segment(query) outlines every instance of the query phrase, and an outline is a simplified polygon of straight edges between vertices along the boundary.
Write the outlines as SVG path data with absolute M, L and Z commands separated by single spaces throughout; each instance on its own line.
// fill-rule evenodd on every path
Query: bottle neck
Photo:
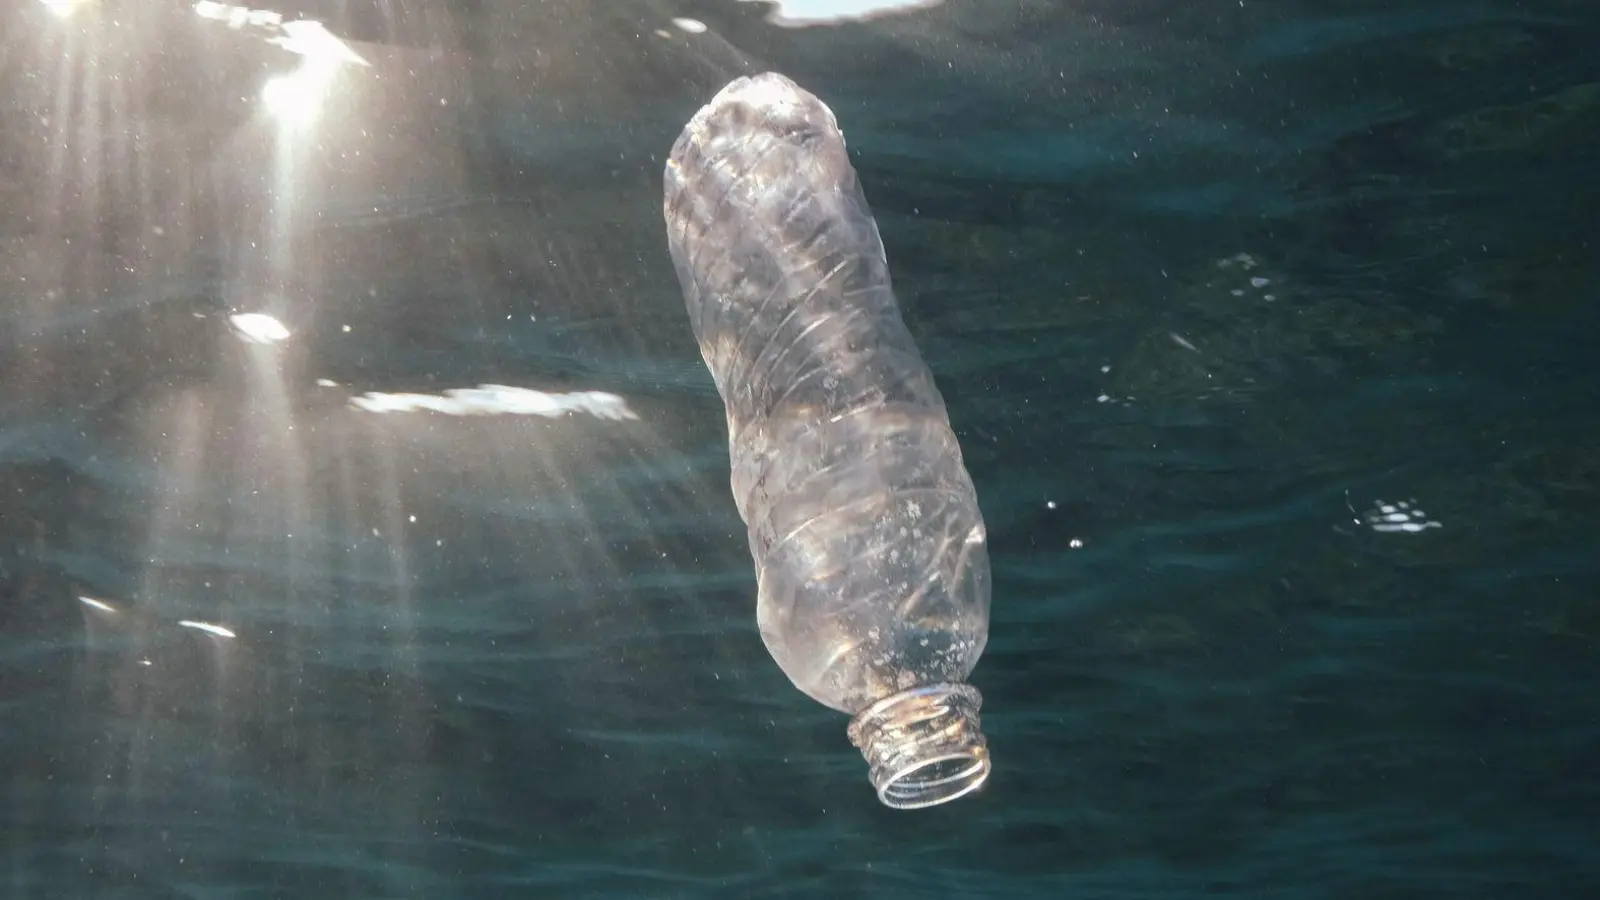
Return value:
M 869 765 L 869 776 L 882 802 L 892 808 L 915 809 L 946 803 L 980 788 L 988 776 L 991 764 L 978 713 L 983 698 L 976 688 L 962 683 L 941 683 L 917 687 L 889 696 L 858 713 L 847 729 L 851 742 L 861 750 Z

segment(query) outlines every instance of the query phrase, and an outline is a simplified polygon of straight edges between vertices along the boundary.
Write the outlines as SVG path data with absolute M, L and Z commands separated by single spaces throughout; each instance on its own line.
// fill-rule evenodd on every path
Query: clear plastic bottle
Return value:
M 666 165 L 664 210 L 670 246 L 694 331 L 727 410 L 734 500 L 746 524 L 758 579 L 757 623 L 769 652 L 797 687 L 819 702 L 854 716 L 848 734 L 869 762 L 871 780 L 884 803 L 900 808 L 929 807 L 980 787 L 991 767 L 978 716 L 981 695 L 965 682 L 986 644 L 991 586 L 985 532 L 975 493 L 939 391 L 898 311 L 882 243 L 832 113 L 822 102 L 780 74 L 769 73 L 733 81 L 689 121 Z

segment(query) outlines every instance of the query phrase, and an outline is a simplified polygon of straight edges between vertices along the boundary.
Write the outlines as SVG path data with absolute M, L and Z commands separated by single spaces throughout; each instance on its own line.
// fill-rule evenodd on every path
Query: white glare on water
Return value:
M 797 27 L 843 21 L 858 20 L 928 8 L 939 5 L 943 0 L 777 0 L 777 8 L 770 17 L 771 23 L 786 27 Z M 744 2 L 773 2 L 773 0 L 744 0 Z
M 270 315 L 258 313 L 245 313 L 231 316 L 230 321 L 237 331 L 241 339 L 254 344 L 272 344 L 280 342 L 288 338 L 291 334 L 281 321 Z
M 548 393 L 531 389 L 497 385 L 485 385 L 475 388 L 453 389 L 436 395 L 427 394 L 370 392 L 351 399 L 351 405 L 366 412 L 385 413 L 426 411 L 462 416 L 487 415 L 529 415 L 556 417 L 572 413 L 585 413 L 606 420 L 630 420 L 638 418 L 623 398 L 607 392 L 587 391 L 564 393 Z

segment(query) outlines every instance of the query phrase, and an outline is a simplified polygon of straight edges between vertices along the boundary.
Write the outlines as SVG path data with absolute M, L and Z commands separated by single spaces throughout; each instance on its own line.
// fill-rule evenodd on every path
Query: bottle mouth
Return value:
M 860 748 L 869 765 L 869 777 L 884 805 L 899 809 L 919 809 L 948 802 L 977 790 L 988 778 L 991 764 L 978 713 L 982 698 L 978 690 L 967 684 L 943 683 L 918 687 L 886 697 L 856 715 L 847 730 L 852 743 Z

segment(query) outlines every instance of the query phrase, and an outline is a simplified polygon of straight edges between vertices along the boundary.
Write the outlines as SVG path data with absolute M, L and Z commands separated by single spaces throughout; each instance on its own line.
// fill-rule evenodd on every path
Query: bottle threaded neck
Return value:
M 882 699 L 855 716 L 847 730 L 851 742 L 861 750 L 868 763 L 870 779 L 884 805 L 900 809 L 924 808 L 948 802 L 978 789 L 989 775 L 991 764 L 978 712 L 983 697 L 975 687 L 959 683 L 939 683 L 906 690 Z

